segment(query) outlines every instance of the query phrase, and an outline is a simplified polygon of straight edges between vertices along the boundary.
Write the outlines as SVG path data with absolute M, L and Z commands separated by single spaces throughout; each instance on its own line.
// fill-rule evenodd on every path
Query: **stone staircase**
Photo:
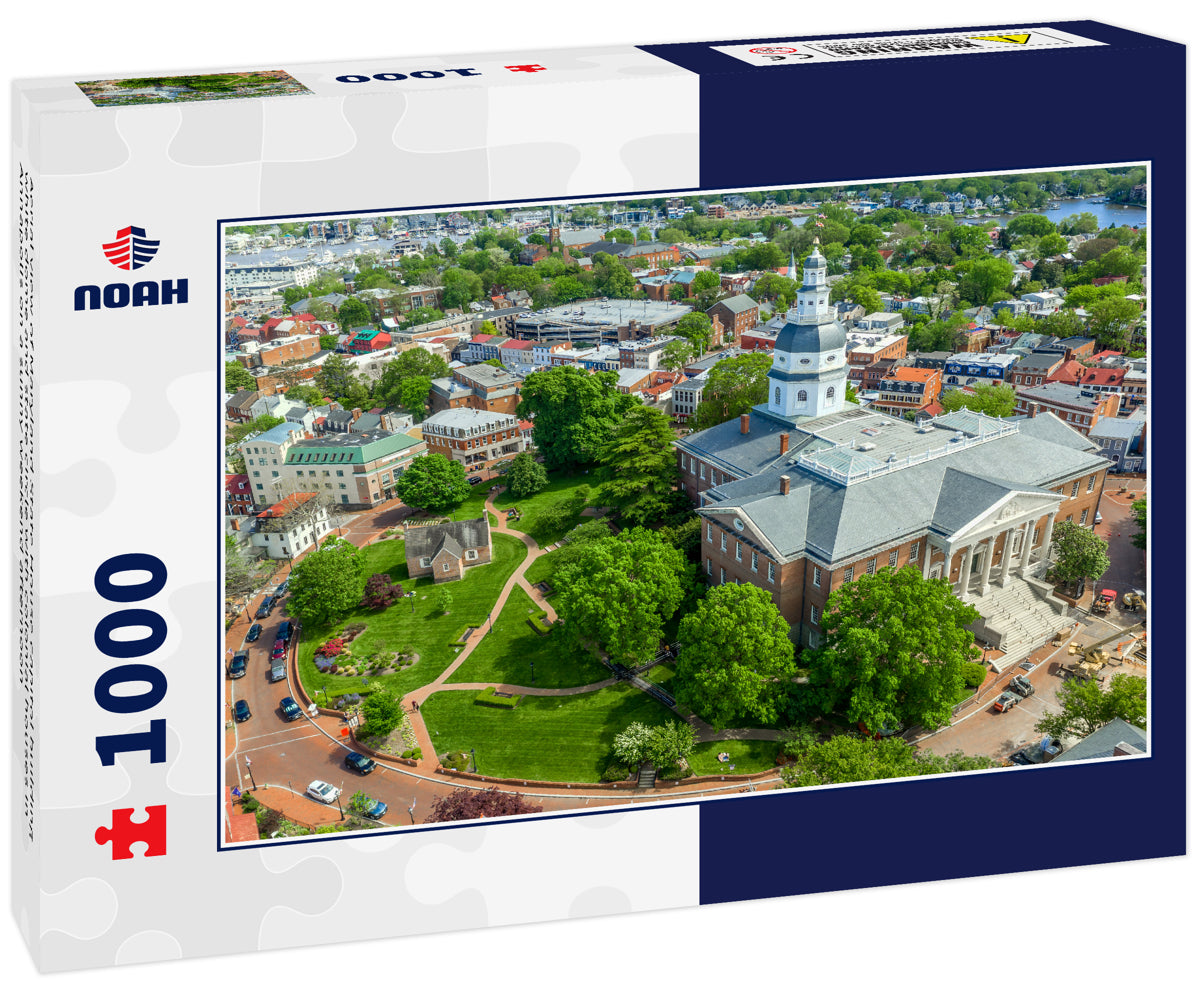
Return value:
M 973 592 L 967 598 L 981 615 L 968 628 L 980 641 L 1003 652 L 1003 656 L 993 661 L 993 667 L 998 671 L 1004 670 L 1050 640 L 1061 630 L 1073 627 L 1076 621 L 1069 615 L 1067 603 L 1052 596 L 1052 586 L 1044 582 L 1013 577 L 1005 588 L 993 586 L 985 597 Z
M 657 769 L 652 765 L 646 764 L 638 771 L 637 788 L 654 788 L 656 779 Z

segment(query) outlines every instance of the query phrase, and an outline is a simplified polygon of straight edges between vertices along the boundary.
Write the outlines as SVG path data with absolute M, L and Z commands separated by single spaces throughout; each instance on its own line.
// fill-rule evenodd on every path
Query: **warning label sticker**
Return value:
M 1094 46 L 1107 44 L 1055 29 L 1044 27 L 1003 28 L 993 32 L 942 32 L 921 34 L 761 43 L 713 46 L 717 50 L 756 66 L 792 65 L 853 60 L 940 55 L 955 55 L 974 52 L 1025 51 L 1036 49 Z

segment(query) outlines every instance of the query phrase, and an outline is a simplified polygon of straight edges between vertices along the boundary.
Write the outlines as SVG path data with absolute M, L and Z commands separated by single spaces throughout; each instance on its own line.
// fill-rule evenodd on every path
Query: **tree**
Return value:
M 611 750 L 614 758 L 620 763 L 632 769 L 648 759 L 653 730 L 651 727 L 641 722 L 633 722 L 614 737 Z
M 753 406 L 766 402 L 769 385 L 768 373 L 773 363 L 773 355 L 758 352 L 751 352 L 717 362 L 711 369 L 704 391 L 704 398 L 697 410 L 692 422 L 692 430 L 701 430 L 748 412 Z
M 1052 539 L 1056 554 L 1056 560 L 1052 570 L 1053 575 L 1060 581 L 1068 583 L 1081 583 L 1085 578 L 1099 579 L 1108 568 L 1110 561 L 1107 555 L 1108 542 L 1072 520 L 1068 519 L 1055 524 Z
M 258 576 L 257 569 L 245 552 L 238 546 L 234 536 L 227 534 L 224 538 L 225 562 L 225 585 L 224 592 L 227 597 L 248 597 L 254 590 Z
M 749 717 L 762 724 L 773 724 L 778 716 L 780 690 L 795 674 L 795 651 L 788 634 L 789 626 L 776 607 L 769 593 L 752 584 L 725 584 L 709 590 L 695 611 L 682 618 L 678 633 L 680 649 L 676 664 L 675 692 L 678 700 L 720 731 L 737 718 Z
M 697 274 L 692 284 L 693 295 L 702 308 L 706 309 L 718 300 L 721 290 L 720 276 L 714 272 L 705 271 Z
M 521 399 L 517 406 L 517 417 L 535 421 L 533 440 L 549 468 L 561 468 L 591 463 L 622 413 L 635 402 L 633 398 L 619 394 L 616 389 L 617 375 L 613 372 L 588 372 L 574 366 L 557 366 L 551 369 L 530 373 L 522 386 Z
M 379 689 L 367 695 L 359 705 L 363 721 L 360 725 L 357 733 L 362 736 L 387 735 L 399 725 L 403 717 L 403 711 L 397 698 L 389 692 Z
M 458 787 L 451 793 L 434 801 L 431 812 L 425 819 L 425 823 L 447 822 L 539 813 L 544 809 L 529 802 L 521 794 L 505 792 L 493 787 L 483 790 L 475 790 L 465 787 Z
M 542 464 L 538 463 L 531 452 L 526 451 L 518 454 L 511 463 L 506 475 L 507 492 L 519 499 L 532 495 L 545 488 L 548 483 L 548 477 Z
M 848 380 L 845 385 L 844 397 L 847 402 L 859 404 L 860 402 L 854 387 Z
M 448 588 L 442 587 L 439 591 L 435 604 L 435 608 L 444 615 L 449 613 L 453 600 L 453 596 Z
M 693 312 L 684 316 L 676 325 L 674 333 L 680 337 L 685 338 L 691 346 L 694 357 L 700 357 L 708 350 L 712 339 L 712 324 L 710 318 L 702 312 Z
M 489 320 L 483 322 L 480 326 L 479 334 L 482 336 L 493 337 L 498 336 L 499 333 L 494 322 Z
M 680 370 L 695 356 L 694 347 L 688 340 L 677 340 L 668 344 L 661 355 L 661 363 L 666 369 L 674 371 Z
M 343 355 L 333 354 L 326 357 L 321 369 L 314 381 L 317 388 L 323 395 L 335 399 L 343 399 L 351 396 L 360 386 L 356 377 L 356 370 Z
M 1147 687 L 1145 678 L 1124 674 L 1112 674 L 1104 688 L 1097 679 L 1083 680 L 1071 679 L 1064 682 L 1056 697 L 1063 709 L 1058 713 L 1044 713 L 1037 725 L 1037 731 L 1059 741 L 1067 736 L 1086 737 L 1117 717 L 1140 728 L 1145 728 L 1147 721 Z
M 463 466 L 440 454 L 428 453 L 414 459 L 406 471 L 396 481 L 397 494 L 406 504 L 416 508 L 434 511 L 445 510 L 457 506 L 470 495 L 471 487 L 467 480 Z
M 379 573 L 369 577 L 366 583 L 360 605 L 375 609 L 382 609 L 387 608 L 394 604 L 398 597 L 402 597 L 404 590 L 403 585 L 393 584 L 391 577 L 385 573 Z
M 375 400 L 379 406 L 402 409 L 410 412 L 415 417 L 423 417 L 427 400 L 431 391 L 433 379 L 449 375 L 449 366 L 442 358 L 422 348 L 414 348 L 403 353 L 385 365 L 373 389 Z
M 656 533 L 637 527 L 585 547 L 577 560 L 555 575 L 561 626 L 579 646 L 596 642 L 618 661 L 638 664 L 652 657 L 662 640 L 665 623 L 674 615 L 685 597 L 683 580 L 687 571 L 682 554 Z
M 1016 404 L 1015 389 L 1007 384 L 996 385 L 977 383 L 971 386 L 971 392 L 956 389 L 948 391 L 943 397 L 941 403 L 946 412 L 964 409 L 987 414 L 994 417 L 1007 417 L 1012 414 Z
M 785 787 L 806 787 L 984 769 L 992 767 L 995 763 L 985 756 L 968 757 L 958 751 L 945 756 L 918 754 L 900 738 L 871 739 L 848 734 L 839 734 L 824 742 L 800 749 L 796 764 L 784 768 L 781 774 Z
M 374 807 L 376 801 L 364 792 L 358 789 L 349 799 L 346 808 L 351 814 L 364 815 Z
M 457 267 L 448 267 L 441 274 L 440 281 L 443 288 L 442 302 L 445 307 L 466 309 L 471 302 L 480 300 L 483 295 L 483 285 L 480 276 L 472 271 Z
M 811 657 L 810 685 L 816 686 L 825 712 L 836 709 L 875 732 L 899 725 L 917 723 L 934 729 L 948 721 L 961 689 L 961 678 L 973 639 L 964 627 L 978 617 L 975 609 L 956 598 L 947 580 L 922 578 L 919 568 L 909 564 L 897 570 L 888 567 L 838 588 L 829 598 L 820 622 L 825 634 L 825 645 Z
M 349 333 L 353 328 L 367 325 L 371 323 L 372 317 L 370 310 L 362 301 L 354 298 L 347 298 L 338 309 L 338 323 L 344 333 Z
M 616 509 L 626 521 L 639 525 L 647 525 L 660 520 L 667 512 L 676 483 L 675 434 L 666 415 L 654 408 L 638 405 L 630 409 L 598 450 L 596 460 L 604 467 L 603 480 L 598 492 L 599 503 Z
M 960 278 L 958 291 L 962 299 L 975 305 L 986 305 L 1000 298 L 1010 288 L 1014 272 L 1014 266 L 1004 258 L 983 257 L 972 261 L 963 272 Z
M 1130 541 L 1135 547 L 1145 550 L 1147 546 L 1147 524 L 1148 520 L 1147 497 L 1143 496 L 1133 502 L 1130 507 L 1131 513 L 1140 530 L 1131 536 Z
M 230 394 L 246 389 L 252 390 L 257 388 L 257 383 L 250 371 L 236 361 L 225 362 L 225 391 Z
M 1142 315 L 1140 307 L 1137 302 L 1118 297 L 1106 297 L 1097 300 L 1089 309 L 1088 330 L 1097 340 L 1098 345 L 1105 349 L 1114 349 L 1123 352 L 1129 350 L 1129 338 L 1131 330 Z
M 318 549 L 295 566 L 291 574 L 289 612 L 297 614 L 306 626 L 319 625 L 336 618 L 353 608 L 362 598 L 366 577 L 366 565 L 364 553 L 341 537 L 327 536 Z
M 652 730 L 648 744 L 647 756 L 657 770 L 670 768 L 689 756 L 695 747 L 696 739 L 695 729 L 686 720 L 668 720 Z
M 1045 216 L 1038 213 L 1032 213 L 1017 216 L 1009 221 L 1006 228 L 1009 237 L 1022 236 L 1030 236 L 1041 237 L 1055 232 L 1055 225 Z

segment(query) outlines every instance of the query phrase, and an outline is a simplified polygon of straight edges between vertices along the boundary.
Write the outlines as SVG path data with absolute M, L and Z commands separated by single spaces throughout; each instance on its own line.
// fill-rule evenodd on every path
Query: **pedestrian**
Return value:
M 412 708 L 413 712 L 417 712 L 419 706 L 418 701 L 414 699 L 412 702 Z

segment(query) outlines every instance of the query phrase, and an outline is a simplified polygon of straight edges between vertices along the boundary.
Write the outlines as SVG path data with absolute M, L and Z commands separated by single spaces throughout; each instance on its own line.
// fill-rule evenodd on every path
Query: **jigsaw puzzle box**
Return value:
M 13 98 L 19 625 L 13 695 L 14 912 L 40 968 L 57 970 L 1184 854 L 1183 659 L 1148 654 L 1183 649 L 1177 530 L 1132 542 L 1149 481 L 1149 344 L 1170 345 L 1156 372 L 1185 371 L 1178 302 L 1184 274 L 1184 46 L 1122 29 L 1084 22 L 372 60 L 18 82 Z M 1185 456 L 1182 393 L 1156 395 L 1155 472 L 1178 483 Z M 1101 537 L 1109 565 L 1050 582 L 1068 539 Z M 1074 692 L 1089 688 L 1112 717 L 1056 730 Z M 623 462 L 620 448 L 643 432 L 660 450 L 654 476 Z M 906 620 L 886 604 L 901 584 L 933 607 Z M 995 415 L 973 405 L 1012 392 L 1016 407 Z

